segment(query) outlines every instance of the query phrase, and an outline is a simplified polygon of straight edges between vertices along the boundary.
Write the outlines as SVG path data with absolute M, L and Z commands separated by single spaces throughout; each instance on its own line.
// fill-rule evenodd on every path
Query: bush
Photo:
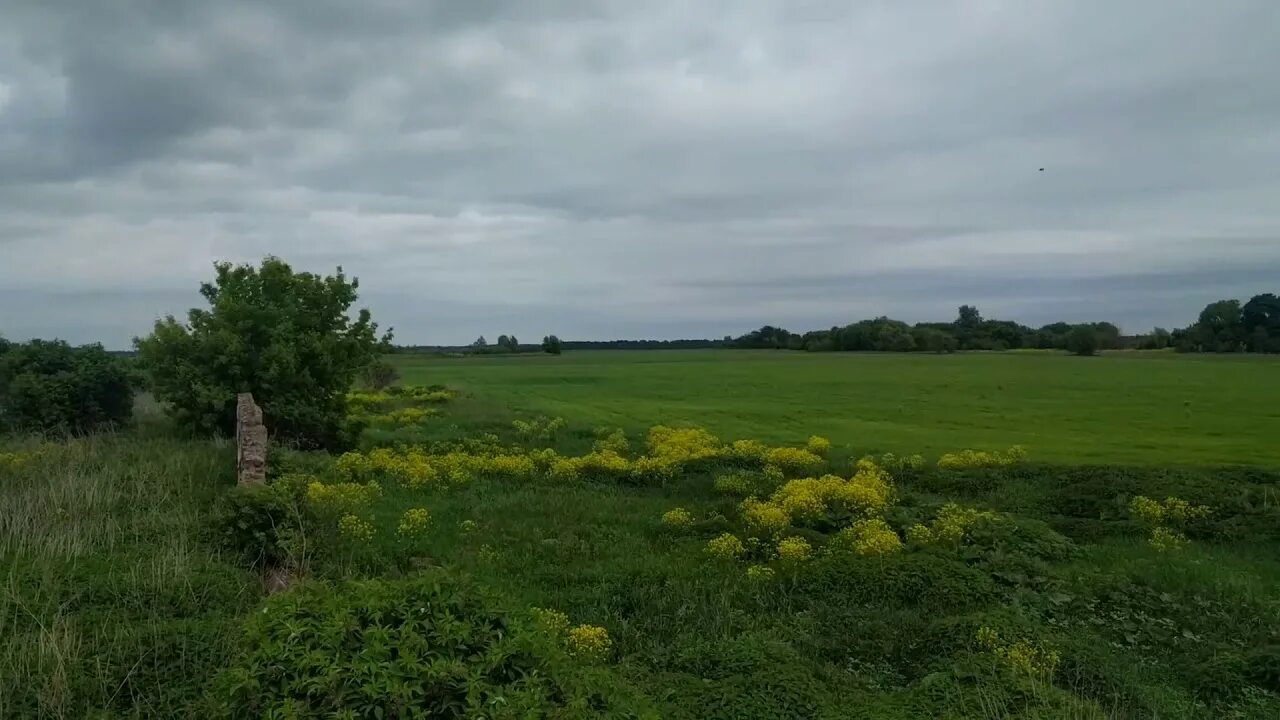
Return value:
M 502 611 L 492 599 L 469 583 L 441 572 L 397 581 L 364 580 L 337 585 L 307 584 L 270 598 L 261 612 L 252 613 L 243 630 L 241 658 L 216 683 L 226 716 L 238 718 L 422 717 L 441 718 L 603 718 L 650 717 L 636 708 L 640 704 L 610 670 L 575 662 L 556 640 L 519 616 Z
M 132 416 L 133 392 L 130 374 L 122 363 L 105 352 L 100 344 L 74 348 L 62 341 L 33 340 L 28 343 L 11 345 L 0 356 L 0 427 L 41 432 L 84 432 L 128 422 Z
M 222 546 L 238 554 L 242 560 L 255 567 L 276 566 L 285 563 L 293 553 L 293 540 L 300 539 L 302 530 L 300 506 L 291 483 L 283 479 L 274 483 L 236 486 L 224 495 L 215 513 L 215 531 Z
M 1082 325 L 1073 329 L 1067 338 L 1066 344 L 1067 350 L 1076 355 L 1083 356 L 1091 356 L 1095 355 L 1100 345 L 1097 331 L 1089 326 Z
M 322 276 L 295 271 L 282 260 L 267 257 L 259 268 L 217 263 L 215 282 L 202 284 L 201 293 L 211 306 L 210 310 L 192 309 L 185 325 L 170 317 L 156 323 L 152 336 L 135 341 L 141 361 L 151 377 L 153 391 L 180 424 L 198 433 L 231 432 L 234 426 L 235 394 L 250 391 L 263 409 L 267 426 L 276 436 L 305 447 L 331 447 L 343 444 L 347 392 L 358 374 L 390 338 L 376 339 L 377 328 L 366 309 L 353 321 L 347 314 L 357 295 L 358 281 L 347 281 L 340 268 L 335 276 Z
M 364 370 L 364 382 L 370 388 L 376 390 L 383 390 L 391 386 L 399 379 L 399 375 L 394 366 L 383 360 L 372 361 Z

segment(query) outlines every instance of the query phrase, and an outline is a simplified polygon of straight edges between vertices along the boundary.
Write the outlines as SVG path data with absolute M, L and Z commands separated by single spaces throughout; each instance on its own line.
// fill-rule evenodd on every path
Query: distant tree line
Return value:
M 948 353 L 963 350 L 1002 350 L 1026 348 L 1071 350 L 1080 354 L 1092 354 L 1100 349 L 1112 349 L 1121 346 L 1120 328 L 1109 322 L 1074 324 L 1059 322 L 1036 329 L 1010 321 L 983 319 L 976 306 L 960 306 L 956 320 L 950 323 L 919 323 L 912 325 L 883 316 L 843 326 L 797 334 L 782 328 L 766 326 L 734 339 L 731 346 L 739 348 L 769 348 L 814 351 L 871 351 Z
M 1235 299 L 1221 300 L 1209 304 L 1202 310 L 1194 324 L 1169 334 L 1166 343 L 1181 352 L 1209 352 L 1232 353 L 1241 352 L 1264 353 L 1280 353 L 1280 298 L 1271 292 L 1254 296 L 1244 304 Z

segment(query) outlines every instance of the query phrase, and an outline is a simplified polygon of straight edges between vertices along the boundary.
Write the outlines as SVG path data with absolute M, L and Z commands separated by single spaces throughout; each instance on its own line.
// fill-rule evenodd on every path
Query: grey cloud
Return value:
M 0 329 L 9 336 L 60 335 L 121 345 L 160 315 L 196 303 L 195 286 L 215 259 L 251 260 L 273 252 L 315 271 L 341 264 L 362 279 L 367 303 L 408 342 L 465 342 L 481 332 L 563 336 L 724 335 L 770 321 L 805 330 L 882 313 L 912 319 L 948 318 L 957 302 L 978 301 L 986 314 L 1037 323 L 1063 317 L 1113 318 L 1129 329 L 1184 324 L 1205 301 L 1268 290 L 1280 261 L 1280 155 L 1277 27 L 1280 7 L 1266 0 L 1053 3 L 709 2 L 308 2 L 132 0 L 103 4 L 7 0 L 0 36 Z

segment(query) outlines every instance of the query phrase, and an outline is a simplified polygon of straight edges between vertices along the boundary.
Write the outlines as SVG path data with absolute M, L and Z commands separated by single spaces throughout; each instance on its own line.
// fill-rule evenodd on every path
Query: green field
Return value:
M 1037 459 L 1070 463 L 1124 463 L 1158 465 L 1280 465 L 1280 360 L 1269 357 L 1182 356 L 1165 353 L 1113 353 L 1091 359 L 1046 353 L 899 354 L 803 353 L 780 351 L 584 351 L 556 357 L 541 355 L 452 358 L 401 356 L 394 358 L 407 383 L 441 383 L 462 389 L 497 413 L 556 415 L 587 425 L 615 425 L 636 431 L 658 423 L 702 425 L 727 438 L 753 437 L 775 442 L 798 441 L 815 431 L 859 452 L 917 452 L 932 456 L 962 448 L 997 449 L 1020 443 Z
M 1092 359 L 1049 354 L 871 355 L 771 352 L 602 352 L 499 357 L 395 356 L 406 387 L 349 394 L 350 426 L 362 428 L 348 454 L 272 448 L 266 486 L 235 487 L 233 443 L 183 434 L 144 397 L 132 427 L 81 437 L 0 437 L 0 718 L 401 717 L 716 720 L 997 720 L 1270 720 L 1280 716 L 1280 481 L 1274 360 L 1119 353 Z M 1025 444 L 1030 458 L 998 453 L 939 458 L 958 449 L 1000 450 Z M 268 596 L 270 570 L 289 574 L 298 588 Z M 608 640 L 587 654 L 573 633 L 587 630 Z M 565 426 L 527 425 L 537 416 L 565 418 Z

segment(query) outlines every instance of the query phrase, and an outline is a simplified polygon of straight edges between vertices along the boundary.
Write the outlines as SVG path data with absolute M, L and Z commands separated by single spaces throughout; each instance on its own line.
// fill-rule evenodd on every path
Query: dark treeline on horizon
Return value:
M 1058 322 L 1034 328 L 1013 321 L 984 319 L 976 306 L 962 305 L 954 321 L 910 324 L 882 316 L 828 329 L 796 333 L 769 324 L 737 337 L 725 336 L 719 339 L 556 341 L 555 347 L 570 350 L 707 349 L 718 348 L 803 350 L 812 352 L 843 351 L 933 352 L 946 353 L 967 350 L 1053 349 L 1089 354 L 1102 349 L 1175 349 L 1180 352 L 1235 352 L 1280 353 L 1280 297 L 1267 293 L 1254 296 L 1246 304 L 1238 300 L 1221 300 L 1208 304 L 1191 326 L 1171 331 L 1158 327 L 1145 334 L 1125 336 L 1113 322 L 1074 323 Z M 546 337 L 541 345 L 518 343 L 515 338 L 504 335 L 492 346 L 482 337 L 468 346 L 399 346 L 397 351 L 476 354 L 504 354 L 550 352 Z

